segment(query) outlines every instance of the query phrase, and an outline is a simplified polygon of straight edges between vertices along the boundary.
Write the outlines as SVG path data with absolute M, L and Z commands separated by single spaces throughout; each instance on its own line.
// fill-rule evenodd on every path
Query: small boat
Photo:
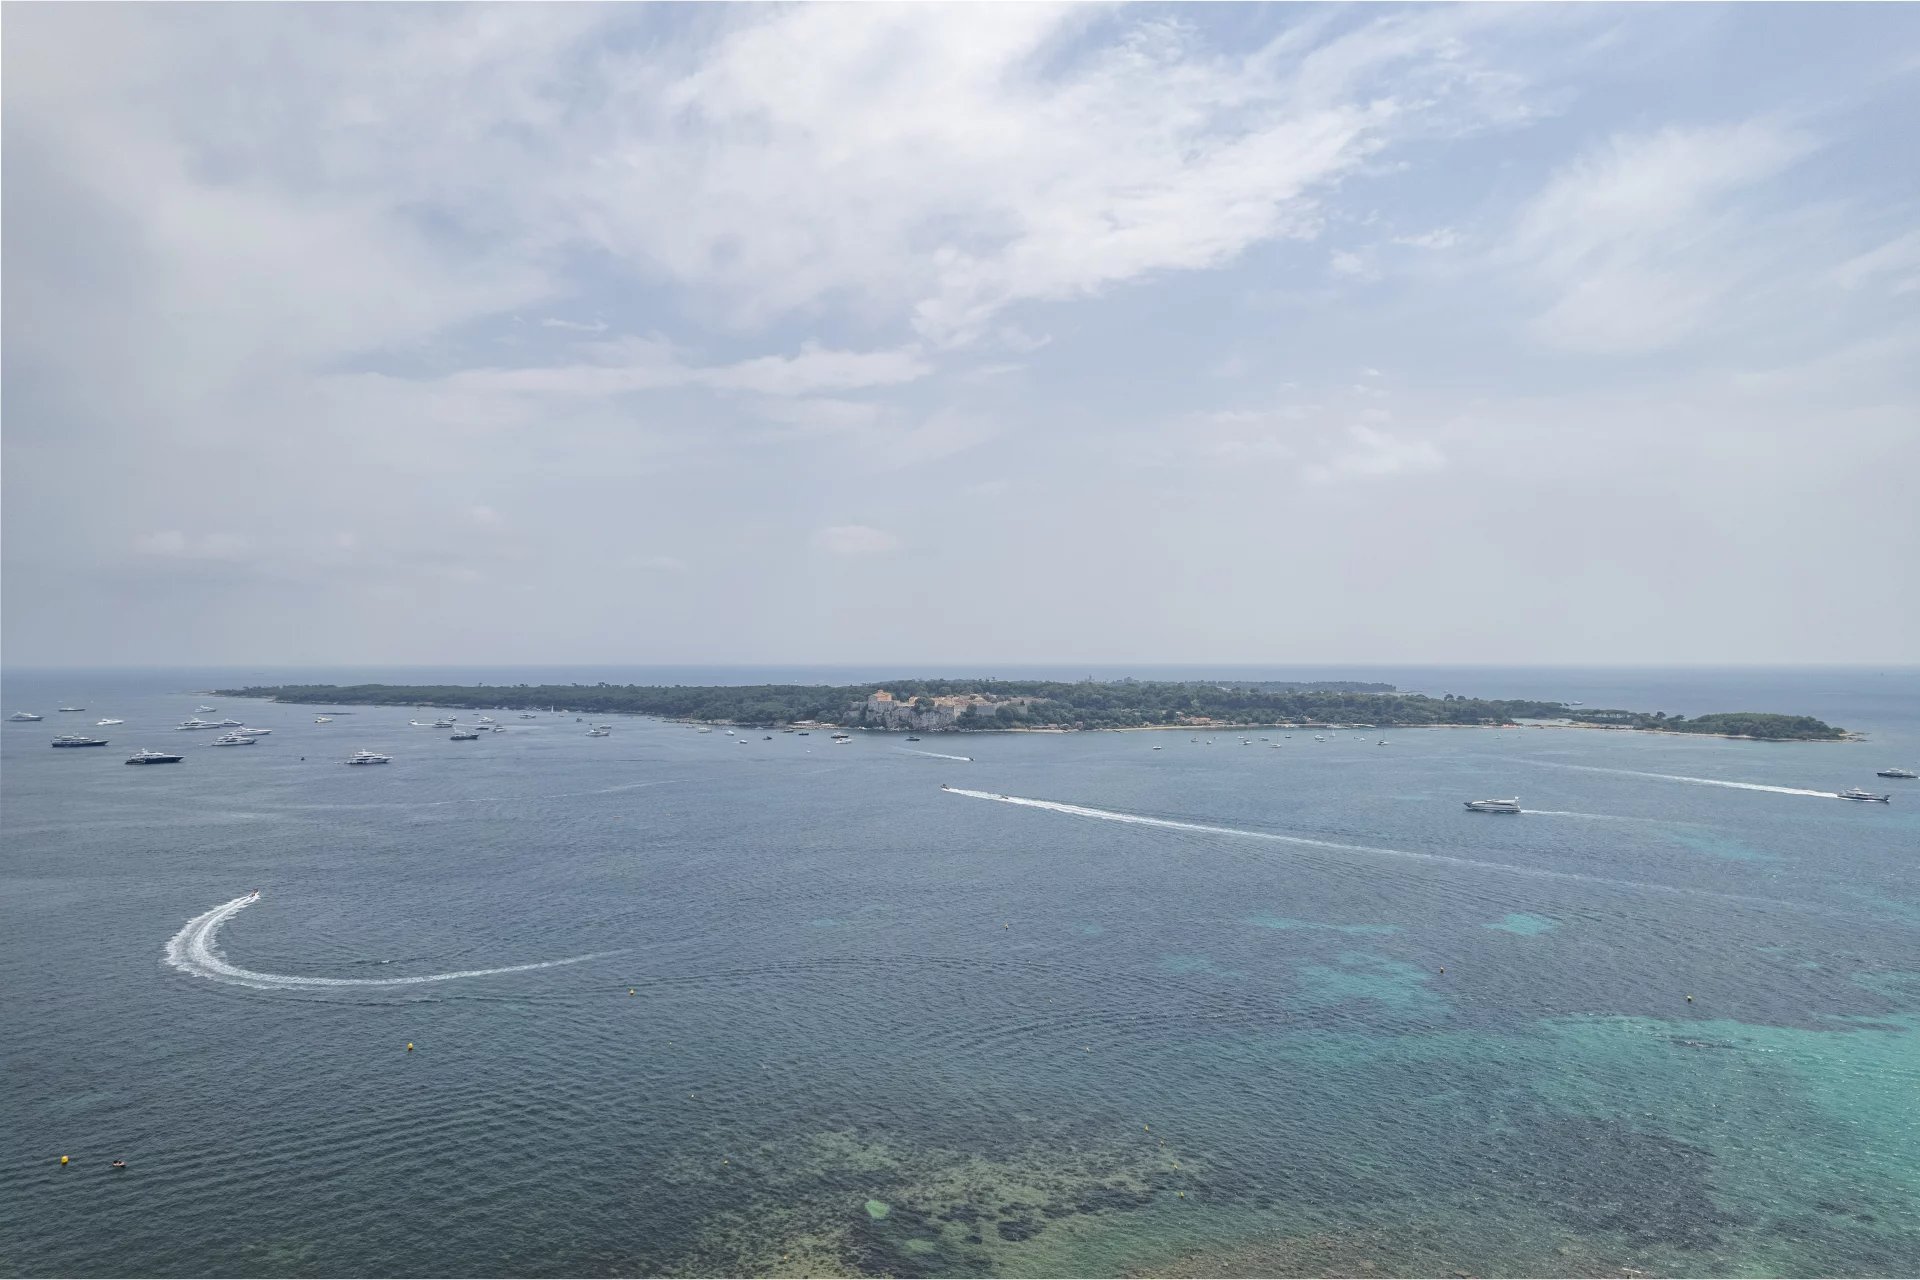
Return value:
M 763 740 L 769 741 L 773 740 L 772 735 L 768 734 L 769 735 L 763 735 Z
M 482 715 L 477 718 L 477 723 L 486 724 L 494 723 L 493 717 L 485 715 Z
M 273 731 L 271 729 L 255 728 L 251 728 L 243 725 L 232 730 L 236 733 L 254 737 L 270 735 Z
M 93 738 L 82 735 L 61 735 L 53 739 L 51 745 L 56 748 L 102 747 L 108 745 L 106 740 Z
M 196 717 L 187 720 L 175 727 L 177 731 L 184 731 L 207 730 L 225 727 L 219 723 L 201 720 Z
M 432 727 L 448 729 L 454 728 L 455 724 L 453 719 L 443 719 L 433 723 Z
M 524 712 L 520 714 L 519 718 L 531 720 L 532 719 L 537 719 L 536 713 Z
M 1894 767 L 1877 771 L 1876 776 L 1887 778 L 1910 780 L 1920 778 L 1920 774 L 1901 768 Z
M 248 735 L 236 732 L 228 732 L 213 740 L 211 745 L 221 747 L 244 745 L 257 745 L 257 739 Z
M 228 719 L 224 719 L 215 723 L 213 727 L 228 728 L 244 728 L 243 722 L 236 720 Z
M 116 1159 L 111 1162 L 110 1167 L 116 1170 L 125 1170 L 127 1166 L 125 1159 Z
M 1164 749 L 1164 746 L 1157 745 L 1150 748 L 1155 751 L 1159 751 Z
M 1517 798 L 1511 799 L 1486 799 L 1465 802 L 1465 808 L 1473 812 L 1496 813 L 1510 813 L 1517 814 L 1521 812 Z
M 9 718 L 10 721 L 19 722 L 37 722 L 43 720 L 43 716 L 33 713 L 21 711 L 12 714 Z
M 478 731 L 468 731 L 451 733 L 449 741 L 477 741 L 480 735 Z
M 797 736 L 810 736 L 810 731 L 797 731 Z
M 359 766 L 378 765 L 384 765 L 391 762 L 391 757 L 364 749 L 356 752 L 355 756 L 344 762 L 349 765 Z
M 124 762 L 130 765 L 168 764 L 181 762 L 183 758 L 182 754 L 162 752 L 144 748 L 137 751 Z
M 922 740 L 919 736 L 909 735 L 904 740 L 908 742 L 917 742 Z
M 586 736 L 596 738 L 604 738 L 610 736 L 610 731 L 604 727 L 594 727 L 587 731 Z
M 1854 801 L 1890 804 L 1890 795 L 1877 795 L 1860 788 L 1852 788 L 1837 794 L 1837 798 Z
M 326 716 L 320 716 L 315 718 L 314 723 L 319 724 L 331 723 L 333 718 Z
M 84 712 L 86 708 L 78 706 L 61 706 L 56 709 L 60 712 Z
M 210 706 L 202 705 L 195 708 L 196 714 L 209 713 L 214 713 L 216 709 Z
M 113 718 L 104 718 L 96 721 L 96 727 L 102 727 L 118 725 L 125 723 L 123 719 Z
M 1378 741 L 1377 745 L 1382 746 L 1390 745 L 1386 739 L 1382 739 Z
M 408 722 L 411 727 L 446 727 L 433 722 L 410 721 Z

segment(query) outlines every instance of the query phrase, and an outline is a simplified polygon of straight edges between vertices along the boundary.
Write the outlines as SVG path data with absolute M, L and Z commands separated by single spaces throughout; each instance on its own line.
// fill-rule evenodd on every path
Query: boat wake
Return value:
M 1669 775 L 1650 772 L 1520 758 L 1520 762 L 1555 768 L 1673 781 L 1688 784 L 1820 798 L 1837 798 L 1837 792 L 1678 775 Z
M 973 757 L 948 754 L 911 748 L 901 748 L 902 752 L 926 757 L 963 762 L 971 762 Z
M 227 960 L 216 945 L 219 928 L 258 898 L 250 893 L 216 907 L 189 920 L 165 945 L 165 960 L 174 968 L 197 977 L 262 989 L 397 987 L 532 971 L 577 964 L 614 953 L 602 952 L 555 960 L 501 967 L 392 978 L 347 979 L 263 973 L 236 966 Z
M 944 793 L 1106 821 L 1239 838 L 1486 870 L 1539 879 L 1558 880 L 1778 906 L 1790 905 L 1773 899 L 1667 884 L 1614 878 L 1546 868 L 1522 866 L 1440 854 L 1322 840 L 1315 838 L 1157 818 L 1078 805 L 946 786 Z

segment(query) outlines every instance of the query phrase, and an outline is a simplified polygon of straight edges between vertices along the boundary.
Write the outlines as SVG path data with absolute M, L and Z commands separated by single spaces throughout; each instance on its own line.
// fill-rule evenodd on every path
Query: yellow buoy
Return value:
M 69 1157 L 66 1155 L 62 1155 L 59 1162 L 63 1167 L 69 1163 Z
M 413 1042 L 407 1042 L 406 1047 L 406 1051 L 410 1052 L 414 1051 L 415 1046 L 414 1046 Z
M 1690 995 L 1686 996 L 1686 1001 L 1691 1004 L 1695 998 Z
M 629 991 L 629 995 L 632 996 L 636 994 L 636 989 L 630 987 Z

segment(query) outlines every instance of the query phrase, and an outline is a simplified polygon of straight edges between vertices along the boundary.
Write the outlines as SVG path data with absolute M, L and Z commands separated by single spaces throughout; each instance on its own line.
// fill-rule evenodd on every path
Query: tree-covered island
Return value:
M 1715 713 L 1691 718 L 1659 712 L 1588 709 L 1550 701 L 1487 699 L 1405 693 L 1385 684 L 1358 682 L 1168 681 L 1071 681 L 979 680 L 905 680 L 874 686 L 765 685 L 675 686 L 611 685 L 283 685 L 217 690 L 222 696 L 266 698 L 288 703 L 396 705 L 462 709 L 645 715 L 687 721 L 767 727 L 799 725 L 927 732 L 1079 730 L 1237 726 L 1484 726 L 1546 721 L 1590 727 L 1714 735 L 1771 740 L 1838 740 L 1847 733 L 1812 717 L 1750 712 Z

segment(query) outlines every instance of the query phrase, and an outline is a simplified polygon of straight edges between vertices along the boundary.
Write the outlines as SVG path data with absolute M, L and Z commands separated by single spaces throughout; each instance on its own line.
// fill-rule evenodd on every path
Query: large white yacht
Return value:
M 124 762 L 130 765 L 170 764 L 182 762 L 183 758 L 182 754 L 162 752 L 142 747 Z
M 84 712 L 86 708 L 79 706 L 62 706 L 56 709 L 61 712 Z
M 1877 776 L 1887 778 L 1911 780 L 1920 778 L 1920 774 L 1903 768 L 1892 767 L 1877 771 Z
M 96 726 L 99 727 L 118 725 L 125 723 L 124 719 L 114 718 L 102 718 L 96 722 Z
M 351 758 L 344 763 L 357 766 L 372 765 L 384 765 L 391 762 L 391 757 L 364 749 L 359 751 Z
M 599 738 L 610 737 L 610 726 L 596 726 L 588 730 L 586 736 Z
M 37 722 L 43 720 L 43 716 L 33 713 L 22 711 L 11 714 L 9 721 L 20 722 Z
M 176 730 L 186 731 L 215 729 L 229 727 L 221 723 L 210 721 L 203 721 L 196 717 L 192 717 L 176 726 Z
M 1517 798 L 1511 799 L 1484 799 L 1465 802 L 1465 808 L 1470 811 L 1492 813 L 1510 813 L 1517 814 L 1521 812 Z
M 451 741 L 477 741 L 481 734 L 476 730 L 465 730 L 463 731 L 456 731 L 449 735 Z
M 332 717 L 324 716 L 317 716 L 314 721 L 315 724 L 324 724 L 332 722 Z
M 211 741 L 211 745 L 221 747 L 243 745 L 254 745 L 258 742 L 254 737 L 238 732 L 230 731 Z
M 1837 794 L 1837 798 L 1854 801 L 1890 804 L 1890 795 L 1877 795 L 1860 788 L 1852 788 Z
M 102 747 L 108 744 L 106 740 L 77 735 L 68 734 L 58 736 L 52 740 L 51 745 L 56 748 Z

